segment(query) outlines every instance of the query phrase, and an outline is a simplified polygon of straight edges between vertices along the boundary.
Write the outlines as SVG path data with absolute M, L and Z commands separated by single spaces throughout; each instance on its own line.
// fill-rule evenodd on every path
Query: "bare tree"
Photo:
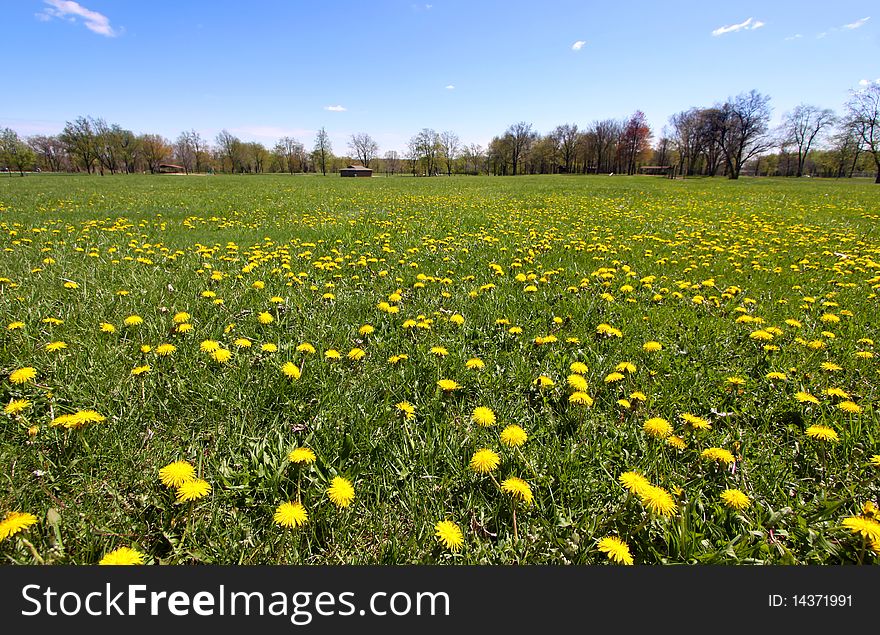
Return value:
M 443 156 L 447 171 L 447 176 L 451 176 L 453 163 L 458 156 L 460 145 L 460 141 L 457 135 L 451 131 L 444 131 L 439 136 L 439 140 L 440 150 Z
M 510 149 L 510 154 L 513 176 L 517 174 L 518 165 L 521 157 L 535 139 L 536 136 L 532 129 L 532 125 L 522 121 L 509 126 L 505 134 L 509 137 Z
M 28 143 L 45 166 L 49 171 L 56 172 L 60 171 L 65 162 L 65 158 L 64 146 L 56 136 L 39 135 L 35 135 L 28 138 Z
M 642 111 L 636 111 L 627 121 L 622 131 L 619 146 L 622 159 L 622 168 L 630 175 L 635 174 L 639 157 L 648 150 L 652 133 L 646 117 Z
M 814 142 L 824 129 L 833 126 L 835 119 L 833 111 L 829 109 L 822 109 L 812 105 L 800 104 L 784 115 L 782 126 L 782 139 L 795 148 L 797 155 L 797 177 L 803 176 L 806 159 Z
M 373 138 L 367 133 L 352 134 L 349 143 L 349 148 L 352 153 L 363 166 L 369 167 L 374 158 L 378 155 L 379 147 Z
M 241 158 L 242 145 L 240 140 L 223 128 L 216 138 L 216 145 L 221 158 L 229 161 L 231 172 L 234 173 L 241 167 Z
M 578 126 L 575 124 L 566 124 L 559 126 L 553 131 L 552 135 L 557 139 L 559 151 L 561 156 L 565 173 L 571 173 L 572 169 L 572 165 L 575 158 L 578 135 Z
M 613 119 L 606 119 L 606 120 L 595 122 L 591 125 L 590 132 L 594 135 L 596 172 L 612 172 L 611 161 L 616 153 L 616 144 L 620 134 L 621 124 Z
M 384 162 L 386 174 L 390 173 L 392 175 L 399 171 L 400 163 L 400 158 L 398 152 L 393 150 L 388 150 L 384 155 Z
M 846 105 L 847 111 L 847 117 L 853 127 L 858 133 L 863 148 L 872 155 L 875 164 L 876 172 L 875 183 L 880 184 L 880 84 L 874 83 L 863 89 L 851 92 L 851 96 Z
M 771 148 L 773 144 L 768 134 L 768 128 L 771 112 L 769 104 L 770 98 L 752 89 L 749 93 L 742 93 L 727 101 L 721 108 L 723 123 L 720 145 L 722 149 L 729 179 L 738 179 L 743 165 L 753 157 Z
M 327 164 L 332 157 L 332 148 L 329 137 L 323 126 L 317 134 L 313 151 L 313 155 L 315 159 L 315 163 L 320 167 L 322 174 L 326 176 L 327 172 Z
M 189 174 L 193 170 L 193 166 L 195 162 L 195 155 L 188 132 L 182 132 L 175 141 L 173 146 L 175 159 L 184 167 L 185 173 Z

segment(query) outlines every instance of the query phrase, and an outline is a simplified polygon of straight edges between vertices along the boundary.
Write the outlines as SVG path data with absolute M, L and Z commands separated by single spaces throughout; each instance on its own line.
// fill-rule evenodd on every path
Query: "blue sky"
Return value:
M 2 5 L 5 97 L 0 101 L 0 127 L 8 126 L 23 134 L 58 133 L 66 121 L 81 115 L 99 116 L 137 132 L 156 132 L 172 139 L 181 131 L 195 128 L 211 141 L 223 127 L 242 138 L 272 145 L 279 136 L 292 135 L 311 147 L 316 129 L 326 127 L 337 153 L 343 154 L 350 134 L 364 131 L 376 138 L 381 150 L 404 150 L 407 140 L 422 127 L 455 131 L 464 142 L 485 144 L 512 123 L 525 119 L 542 133 L 566 121 L 584 126 L 597 119 L 626 116 L 640 108 L 658 134 L 670 115 L 691 106 L 708 105 L 753 88 L 770 95 L 775 120 L 801 101 L 840 110 L 850 90 L 880 78 L 880 13 L 875 2 L 840 0 L 833 2 L 688 2 L 671 0 L 622 2 L 433 0 L 425 4 L 402 0 L 270 1 L 16 0 Z

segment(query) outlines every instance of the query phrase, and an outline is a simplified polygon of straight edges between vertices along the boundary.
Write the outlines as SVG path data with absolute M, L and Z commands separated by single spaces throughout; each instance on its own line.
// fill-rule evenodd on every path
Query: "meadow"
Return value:
M 3 564 L 190 563 L 247 564 L 289 563 L 826 564 L 880 562 L 880 401 L 880 310 L 880 189 L 864 180 L 667 180 L 654 177 L 487 177 L 346 179 L 296 176 L 40 176 L 0 178 L 0 555 Z

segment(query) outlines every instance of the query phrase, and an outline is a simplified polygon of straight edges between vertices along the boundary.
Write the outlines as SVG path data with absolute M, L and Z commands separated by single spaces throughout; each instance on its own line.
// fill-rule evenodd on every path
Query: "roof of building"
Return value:
M 352 170 L 359 170 L 372 171 L 372 169 L 361 165 L 350 165 L 346 167 L 348 168 L 343 168 L 341 169 Z

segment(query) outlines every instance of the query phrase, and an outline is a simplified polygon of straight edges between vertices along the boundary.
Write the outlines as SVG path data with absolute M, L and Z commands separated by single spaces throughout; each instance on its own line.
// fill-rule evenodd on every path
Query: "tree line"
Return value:
M 0 129 L 0 166 L 9 171 L 85 172 L 90 174 L 155 173 L 170 169 L 193 173 L 333 172 L 352 162 L 392 175 L 405 172 L 417 176 L 465 174 L 507 175 L 528 174 L 635 174 L 642 171 L 678 176 L 724 176 L 734 180 L 744 173 L 756 175 L 849 177 L 871 171 L 880 184 L 880 84 L 874 83 L 863 89 L 851 92 L 843 113 L 803 103 L 783 115 L 781 125 L 771 129 L 770 97 L 753 90 L 710 106 L 690 108 L 673 115 L 657 135 L 640 110 L 625 118 L 595 121 L 583 128 L 574 123 L 565 123 L 542 135 L 525 121 L 514 123 L 490 141 L 487 147 L 463 143 L 455 133 L 424 128 L 410 139 L 403 155 L 391 149 L 380 156 L 379 144 L 367 133 L 351 134 L 346 155 L 335 155 L 326 129 L 320 129 L 311 148 L 295 138 L 284 136 L 272 146 L 244 141 L 224 129 L 210 142 L 194 130 L 185 131 L 172 141 L 156 134 L 138 134 L 96 117 L 82 116 L 67 122 L 59 135 L 36 135 L 23 139 L 11 128 Z

